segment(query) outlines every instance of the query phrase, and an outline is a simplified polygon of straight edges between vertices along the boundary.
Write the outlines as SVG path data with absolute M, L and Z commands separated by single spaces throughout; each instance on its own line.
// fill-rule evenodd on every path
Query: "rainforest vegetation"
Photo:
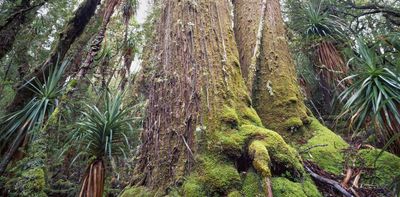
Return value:
M 395 197 L 400 195 L 400 0 L 0 0 L 0 196 L 21 197 L 101 197 L 106 196 L 137 197 L 201 197 L 205 196 L 240 197 Z

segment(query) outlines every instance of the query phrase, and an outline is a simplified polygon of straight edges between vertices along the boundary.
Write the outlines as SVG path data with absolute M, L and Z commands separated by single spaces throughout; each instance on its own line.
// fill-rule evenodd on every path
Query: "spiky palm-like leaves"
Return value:
M 121 93 L 113 97 L 108 94 L 107 95 L 104 100 L 104 109 L 99 109 L 98 107 L 89 105 L 87 106 L 88 110 L 87 112 L 83 112 L 83 120 L 78 123 L 79 129 L 82 135 L 81 138 L 83 142 L 87 147 L 85 150 L 88 154 L 100 158 L 104 156 L 112 157 L 113 154 L 119 154 L 123 150 L 122 146 L 126 145 L 127 141 L 126 133 L 130 131 L 128 122 L 132 119 L 126 117 L 128 110 L 122 108 L 122 98 Z
M 354 58 L 354 63 L 360 66 L 360 70 L 355 74 L 344 79 L 347 80 L 352 80 L 355 82 L 352 84 L 340 94 L 340 99 L 344 104 L 342 115 L 350 114 L 350 124 L 356 131 L 362 128 L 366 128 L 373 125 L 377 135 L 382 141 L 387 142 L 394 136 L 398 135 L 400 131 L 400 75 L 397 73 L 392 71 L 381 56 L 376 53 L 373 49 L 369 48 L 362 42 L 358 40 L 357 44 L 359 55 Z M 400 139 L 396 139 L 392 146 L 390 146 L 391 151 L 400 154 Z
M 324 0 L 317 1 L 312 1 L 305 3 L 301 9 L 297 9 L 291 13 L 292 21 L 291 26 L 306 42 L 306 48 L 310 50 L 313 54 L 311 58 L 313 62 L 315 71 L 319 76 L 319 88 L 323 95 L 322 106 L 326 112 L 330 113 L 332 111 L 330 105 L 335 94 L 335 90 L 348 71 L 347 65 L 345 63 L 342 56 L 337 48 L 335 43 L 337 43 L 345 38 L 344 33 L 345 26 L 342 20 L 328 12 Z M 340 87 L 342 90 L 344 87 Z
M 122 98 L 121 93 L 114 97 L 112 97 L 107 93 L 104 103 L 104 107 L 100 109 L 95 106 L 88 106 L 88 112 L 83 112 L 83 120 L 78 123 L 79 127 L 79 137 L 86 147 L 83 151 L 90 155 L 95 157 L 95 160 L 91 162 L 84 177 L 80 194 L 80 196 L 97 196 L 101 197 L 104 189 L 105 169 L 105 157 L 111 159 L 114 154 L 123 153 L 123 145 L 129 144 L 128 143 L 126 132 L 129 131 L 129 123 L 130 119 L 126 117 L 128 111 L 126 109 L 122 109 Z
M 311 39 L 316 39 L 318 40 L 324 37 L 328 37 L 334 40 L 340 39 L 345 37 L 343 31 L 344 33 L 344 24 L 341 19 L 333 15 L 328 13 L 325 9 L 325 5 L 326 1 L 322 0 L 316 1 L 311 1 L 304 3 L 304 6 L 297 10 L 295 10 L 291 17 L 293 18 L 291 27 L 297 32 L 305 39 L 309 42 L 315 42 Z
M 38 80 L 36 78 L 26 84 L 35 94 L 34 98 L 26 104 L 24 108 L 11 114 L 5 116 L 1 118 L 1 130 L 0 141 L 3 144 L 8 142 L 15 134 L 15 132 L 20 128 L 24 126 L 25 130 L 31 131 L 36 128 L 40 128 L 45 123 L 47 116 L 51 114 L 54 110 L 57 104 L 57 99 L 61 96 L 65 86 L 58 84 L 61 78 L 67 64 L 65 61 L 59 68 L 52 69 L 49 75 L 46 80 L 42 83 Z
M 3 173 L 11 158 L 17 151 L 17 150 L 21 145 L 22 141 L 26 138 L 28 133 L 31 134 L 31 138 L 35 138 L 35 131 L 41 129 L 46 122 L 47 118 L 52 114 L 57 105 L 58 99 L 62 94 L 64 89 L 63 85 L 59 83 L 61 78 L 68 63 L 67 61 L 60 65 L 60 67 L 51 68 L 49 74 L 43 83 L 36 78 L 26 84 L 35 95 L 21 110 L 15 112 L 0 118 L 0 143 L 1 145 L 0 150 L 8 149 L 2 159 L 0 166 L 0 174 Z

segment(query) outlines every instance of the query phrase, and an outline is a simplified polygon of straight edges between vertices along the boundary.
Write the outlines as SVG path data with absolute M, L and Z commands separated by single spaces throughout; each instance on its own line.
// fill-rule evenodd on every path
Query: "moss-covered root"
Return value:
M 264 183 L 265 187 L 263 187 L 266 196 L 270 196 L 270 182 L 272 175 L 270 165 L 272 164 L 271 160 L 270 153 L 271 152 L 273 158 L 275 158 L 275 163 L 278 166 L 284 166 L 283 168 L 292 174 L 291 178 L 296 178 L 303 174 L 303 170 L 296 157 L 296 156 L 284 142 L 284 141 L 277 137 L 275 133 L 271 131 L 268 131 L 263 134 L 265 138 L 260 140 L 255 140 L 251 142 L 248 148 L 248 154 L 252 160 L 252 164 L 253 166 L 263 178 Z M 288 153 L 288 156 L 282 157 L 284 153 Z M 272 136 L 273 136 L 272 140 L 276 142 L 270 142 Z M 276 147 L 280 147 L 278 153 Z M 285 150 L 286 148 L 288 152 L 280 152 Z M 279 144 L 271 145 L 274 143 L 278 143 Z M 283 171 L 281 169 L 277 171 Z
M 265 142 L 257 140 L 251 143 L 249 147 L 249 156 L 253 159 L 252 163 L 255 169 L 264 177 L 271 177 L 271 173 L 269 165 L 270 165 L 270 158 L 268 152 L 266 148 Z
M 254 168 L 263 176 L 264 180 L 265 183 L 269 183 L 270 177 L 272 176 L 270 168 L 270 159 L 268 151 L 264 142 L 262 141 L 256 140 L 251 143 L 249 147 L 249 156 L 253 159 L 252 163 Z M 264 192 L 266 196 L 270 196 L 268 188 L 264 188 Z
M 283 177 L 272 177 L 272 192 L 274 197 L 322 197 L 322 196 L 315 185 L 310 177 L 306 176 L 303 181 L 299 182 L 295 182 Z M 243 184 L 242 191 L 243 196 L 248 197 L 252 197 L 265 196 L 262 190 L 265 184 L 264 184 L 259 174 L 254 172 L 250 167 L 244 178 Z
M 269 177 L 274 173 L 284 173 L 289 172 L 292 176 L 292 178 L 299 177 L 305 172 L 302 166 L 300 157 L 294 149 L 288 145 L 278 133 L 264 128 L 252 125 L 242 125 L 237 132 L 218 136 L 218 140 L 219 142 L 218 147 L 222 147 L 224 153 L 232 157 L 238 157 L 244 152 L 243 149 L 247 150 L 246 154 L 247 154 L 251 157 L 254 168 L 265 177 Z

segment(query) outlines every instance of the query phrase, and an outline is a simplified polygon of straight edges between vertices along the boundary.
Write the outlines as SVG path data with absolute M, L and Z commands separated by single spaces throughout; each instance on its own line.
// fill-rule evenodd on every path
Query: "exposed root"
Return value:
M 255 169 L 259 172 L 260 172 L 263 177 L 271 177 L 272 175 L 270 169 L 270 157 L 268 152 L 263 141 L 256 140 L 251 143 L 249 147 L 249 154 L 250 156 L 253 160 L 253 165 Z

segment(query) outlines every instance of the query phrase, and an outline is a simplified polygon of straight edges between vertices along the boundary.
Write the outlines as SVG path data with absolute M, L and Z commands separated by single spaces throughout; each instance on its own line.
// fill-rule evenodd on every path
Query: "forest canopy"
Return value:
M 400 1 L 396 0 L 0 0 L 0 196 L 45 197 L 159 196 L 298 197 L 346 196 L 365 197 L 400 196 Z

